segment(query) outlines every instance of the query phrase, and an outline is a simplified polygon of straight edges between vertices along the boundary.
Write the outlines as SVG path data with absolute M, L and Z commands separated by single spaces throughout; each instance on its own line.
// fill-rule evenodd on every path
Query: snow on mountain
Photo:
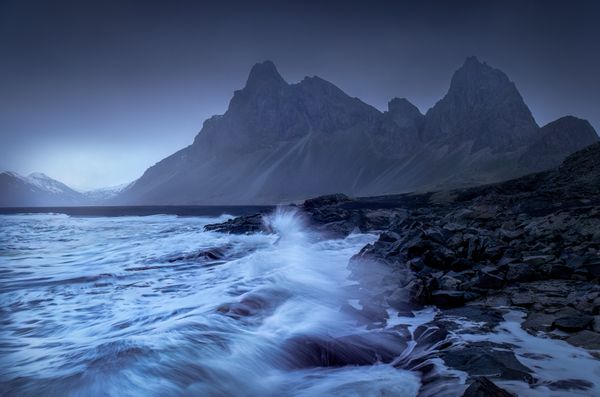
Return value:
M 114 186 L 95 189 L 83 192 L 84 195 L 89 199 L 95 202 L 99 201 L 108 200 L 114 197 L 128 187 L 135 183 L 133 182 L 126 183 Z
M 69 187 L 63 183 L 53 179 L 42 173 L 33 173 L 27 176 L 23 176 L 14 172 L 7 171 L 0 173 L 0 206 L 12 207 L 17 206 L 21 207 L 34 206 L 61 206 L 80 205 L 85 204 L 87 199 L 84 195 Z

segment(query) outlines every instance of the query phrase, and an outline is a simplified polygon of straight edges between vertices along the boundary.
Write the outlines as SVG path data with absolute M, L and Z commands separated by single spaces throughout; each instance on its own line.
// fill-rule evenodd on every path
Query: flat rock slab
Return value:
M 491 343 L 482 343 L 473 343 L 458 349 L 449 350 L 442 353 L 441 356 L 448 367 L 466 372 L 472 376 L 489 376 L 503 379 L 524 381 L 531 384 L 533 381 L 532 371 L 521 363 L 512 352 L 504 348 L 504 346 Z
M 515 395 L 499 387 L 487 378 L 483 376 L 476 379 L 465 391 L 462 397 L 515 397 Z
M 557 319 L 552 323 L 553 327 L 563 331 L 570 332 L 574 332 L 583 330 L 587 328 L 593 321 L 593 317 L 589 316 L 581 315 L 583 316 L 572 316 L 562 317 Z
M 583 330 L 573 335 L 566 339 L 567 342 L 575 346 L 582 347 L 588 349 L 600 349 L 600 334 L 592 331 L 587 330 Z

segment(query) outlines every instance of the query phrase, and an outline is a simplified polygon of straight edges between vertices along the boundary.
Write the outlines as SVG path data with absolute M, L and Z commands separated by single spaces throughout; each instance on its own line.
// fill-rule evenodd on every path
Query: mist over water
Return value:
M 418 375 L 383 364 L 326 368 L 304 365 L 299 349 L 290 347 L 289 341 L 300 336 L 337 337 L 358 332 L 356 318 L 340 309 L 349 300 L 348 259 L 376 236 L 355 234 L 344 239 L 324 240 L 304 226 L 297 213 L 279 210 L 265 220 L 277 233 L 240 236 L 203 232 L 203 226 L 226 218 L 178 217 L 165 215 L 110 218 L 39 214 L 1 216 L 0 245 L 0 295 L 2 303 L 0 338 L 0 388 L 9 395 L 82 396 L 110 395 L 301 396 L 328 395 L 417 395 L 420 383 Z

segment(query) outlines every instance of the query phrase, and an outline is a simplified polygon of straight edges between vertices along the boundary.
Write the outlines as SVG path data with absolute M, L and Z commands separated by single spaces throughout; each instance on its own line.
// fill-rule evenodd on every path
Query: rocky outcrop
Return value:
M 593 385 L 582 379 L 539 379 L 535 366 L 527 367 L 517 356 L 512 342 L 503 343 L 478 339 L 457 341 L 453 336 L 466 332 L 463 328 L 465 323 L 477 325 L 470 332 L 484 334 L 498 332 L 508 312 L 523 311 L 521 327 L 532 334 L 540 333 L 592 352 L 600 347 L 600 142 L 568 157 L 559 168 L 505 182 L 472 188 L 422 194 L 353 198 L 340 194 L 324 196 L 308 200 L 298 207 L 312 227 L 335 236 L 344 236 L 356 230 L 379 233 L 378 240 L 366 246 L 352 258 L 349 265 L 359 298 L 360 310 L 349 305 L 340 309 L 351 314 L 369 329 L 379 329 L 389 325 L 391 309 L 405 316 L 412 316 L 412 310 L 433 305 L 439 309 L 433 321 L 407 335 L 428 353 L 408 364 L 396 358 L 396 366 L 422 372 L 425 387 L 435 391 L 437 382 L 450 382 L 434 372 L 427 360 L 434 356 L 450 368 L 468 374 L 466 396 L 510 396 L 491 381 L 506 381 L 563 392 L 571 390 L 591 391 Z M 365 350 L 355 351 L 328 341 L 307 341 L 307 351 L 319 358 L 324 351 L 336 358 L 329 366 L 341 363 L 370 364 L 372 343 Z M 237 233 L 257 231 L 258 217 L 243 217 L 208 229 Z M 335 356 L 338 347 L 363 361 L 352 362 Z M 260 231 L 270 233 L 264 225 Z
M 600 276 L 600 170 L 600 144 L 595 144 L 567 159 L 562 166 L 555 170 L 496 185 L 431 195 L 428 206 L 409 210 L 400 220 L 394 221 L 377 242 L 364 248 L 353 260 L 352 269 L 360 269 L 375 261 L 385 263 L 396 272 L 409 274 L 398 287 L 406 293 L 390 295 L 389 303 L 399 295 L 414 304 L 434 304 L 440 307 L 454 307 L 470 303 L 513 306 L 526 309 L 529 313 L 523 326 L 533 331 L 562 331 L 567 336 L 560 336 L 579 345 L 595 346 L 600 337 L 593 328 L 595 316 L 600 314 L 600 305 L 598 281 Z
M 378 304 L 402 310 L 417 305 L 435 305 L 442 308 L 460 307 L 469 304 L 522 308 L 529 313 L 523 326 L 533 332 L 558 330 L 563 332 L 555 335 L 579 346 L 596 347 L 600 339 L 600 321 L 594 317 L 600 315 L 600 153 L 600 144 L 595 144 L 567 158 L 561 166 L 553 170 L 502 183 L 466 189 L 433 193 L 355 199 L 339 194 L 307 200 L 300 208 L 317 229 L 337 235 L 346 235 L 354 230 L 381 231 L 378 241 L 365 247 L 351 261 L 350 266 L 355 278 L 363 283 L 365 290 L 372 290 Z M 211 229 L 234 232 L 252 232 L 257 230 L 257 218 L 245 217 Z M 369 277 L 374 263 L 383 264 L 392 272 L 383 280 Z
M 483 376 L 476 379 L 464 392 L 463 397 L 514 397 L 514 395 L 502 389 L 497 386 L 486 377 Z

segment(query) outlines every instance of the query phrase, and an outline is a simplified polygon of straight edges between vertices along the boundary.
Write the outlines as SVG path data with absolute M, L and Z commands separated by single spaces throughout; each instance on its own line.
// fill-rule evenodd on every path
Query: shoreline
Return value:
M 441 310 L 434 323 L 439 326 L 448 315 L 484 324 L 488 331 L 495 332 L 506 311 L 517 310 L 526 313 L 521 328 L 530 334 L 562 340 L 573 346 L 585 349 L 596 359 L 600 359 L 600 214 L 600 145 L 596 144 L 571 156 L 559 168 L 496 184 L 444 192 L 355 199 L 339 194 L 310 199 L 297 207 L 311 225 L 325 234 L 344 236 L 355 230 L 380 233 L 377 241 L 366 246 L 350 260 L 349 267 L 365 296 L 362 303 L 369 307 L 365 317 L 386 322 L 385 314 L 379 318 L 373 313 L 384 313 L 387 307 L 406 312 L 426 306 L 435 306 Z M 479 345 L 468 342 L 465 346 L 450 347 L 440 355 L 452 367 L 467 372 L 474 383 L 481 375 L 499 382 L 517 379 L 537 388 L 541 384 L 531 375 L 534 371 L 522 365 L 508 348 L 505 360 L 496 360 L 498 344 Z M 261 213 L 232 219 L 220 224 L 206 226 L 206 230 L 230 233 L 271 232 L 263 222 Z M 544 385 L 553 390 L 586 392 L 592 386 L 584 380 L 563 379 Z M 473 355 L 488 357 L 486 370 L 464 358 Z

